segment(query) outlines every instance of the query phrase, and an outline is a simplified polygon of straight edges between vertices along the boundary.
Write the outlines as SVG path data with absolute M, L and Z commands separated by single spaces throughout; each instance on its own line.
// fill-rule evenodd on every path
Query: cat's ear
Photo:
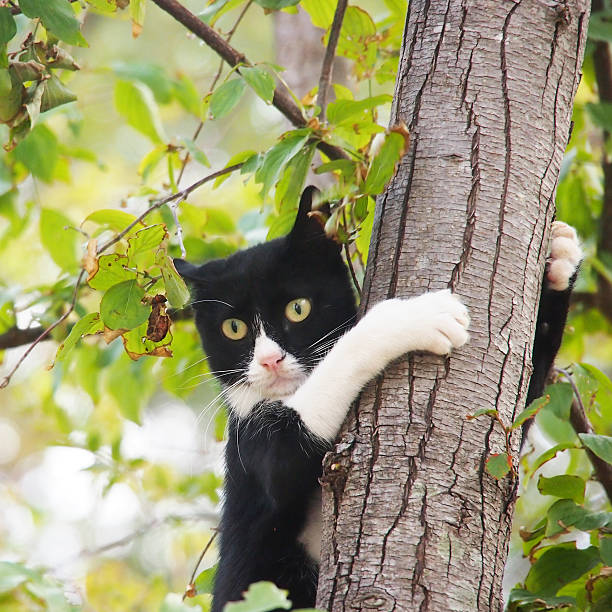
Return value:
M 320 240 L 328 240 L 325 234 L 323 225 L 315 215 L 310 215 L 313 208 L 313 202 L 320 192 L 316 187 L 311 185 L 305 188 L 301 196 L 298 211 L 294 225 L 289 235 L 290 242 L 310 242 Z
M 174 266 L 177 271 L 181 277 L 185 280 L 190 281 L 194 281 L 202 279 L 202 266 L 195 265 L 188 262 L 180 258 L 174 258 L 173 260 Z

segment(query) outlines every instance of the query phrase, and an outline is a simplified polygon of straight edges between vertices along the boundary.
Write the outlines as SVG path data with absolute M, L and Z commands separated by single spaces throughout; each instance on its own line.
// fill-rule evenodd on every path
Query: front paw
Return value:
M 452 349 L 465 345 L 469 338 L 468 329 L 470 321 L 467 308 L 461 301 L 459 297 L 447 290 L 443 290 L 424 294 L 414 299 L 410 315 L 413 321 L 413 326 L 417 331 L 417 338 L 418 346 L 412 350 L 427 351 L 439 355 L 448 355 Z
M 563 291 L 568 289 L 571 280 L 577 271 L 579 265 L 583 258 L 583 253 L 575 229 L 567 224 L 560 221 L 556 221 L 552 223 L 551 246 L 551 251 L 547 262 L 546 273 L 546 277 L 550 288 L 555 291 Z
M 393 358 L 412 351 L 425 351 L 440 355 L 445 355 L 466 343 L 469 337 L 467 330 L 469 323 L 468 311 L 459 298 L 448 290 L 427 293 L 412 299 L 392 299 L 377 304 L 367 315 L 368 336 L 382 338 L 386 337 Z

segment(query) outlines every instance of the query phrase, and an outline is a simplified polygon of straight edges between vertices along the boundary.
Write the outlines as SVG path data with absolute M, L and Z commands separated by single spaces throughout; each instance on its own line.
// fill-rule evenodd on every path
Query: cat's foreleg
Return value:
M 468 340 L 469 317 L 466 307 L 448 289 L 424 294 L 415 298 L 387 300 L 376 305 L 350 330 L 341 338 L 298 390 L 284 402 L 298 413 L 306 427 L 312 434 L 329 442 L 334 440 L 350 406 L 364 386 L 391 362 L 406 353 L 413 351 L 426 351 L 440 355 L 445 355 Z
M 552 224 L 551 243 L 551 251 L 546 266 L 538 314 L 532 359 L 533 371 L 528 392 L 527 404 L 542 394 L 548 375 L 560 346 L 569 308 L 571 291 L 584 255 L 574 228 L 560 221 L 556 221 Z

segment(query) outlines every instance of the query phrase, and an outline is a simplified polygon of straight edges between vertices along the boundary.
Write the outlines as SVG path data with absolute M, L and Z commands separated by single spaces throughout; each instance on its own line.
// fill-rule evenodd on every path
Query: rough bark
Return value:
M 510 477 L 497 482 L 484 471 L 487 455 L 506 450 L 502 432 L 486 417 L 467 422 L 466 415 L 480 408 L 495 408 L 507 423 L 523 407 L 529 378 L 531 351 L 549 227 L 554 211 L 554 190 L 569 131 L 572 101 L 579 80 L 590 6 L 587 0 L 560 2 L 537 0 L 410 0 L 391 122 L 404 121 L 412 132 L 412 145 L 392 182 L 378 201 L 362 307 L 391 296 L 409 296 L 449 286 L 461 296 L 472 312 L 471 342 L 447 359 L 412 354 L 391 367 L 365 390 L 334 454 L 327 456 L 325 465 L 323 547 L 318 606 L 327 610 L 443 611 L 502 610 L 501 585 L 511 527 L 516 484 Z M 519 431 L 511 443 L 517 451 Z

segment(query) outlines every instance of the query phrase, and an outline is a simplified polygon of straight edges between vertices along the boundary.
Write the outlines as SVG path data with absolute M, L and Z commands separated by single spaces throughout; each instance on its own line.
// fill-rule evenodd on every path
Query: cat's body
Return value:
M 221 529 L 220 558 L 215 585 L 212 612 L 220 612 L 227 601 L 238 600 L 251 582 L 267 579 L 288 590 L 294 607 L 314 606 L 318 571 L 319 525 L 319 479 L 323 454 L 330 449 L 349 408 L 365 384 L 393 360 L 410 351 L 421 350 L 443 355 L 467 341 L 468 314 L 461 302 L 448 291 L 431 292 L 410 300 L 390 299 L 375 306 L 355 325 L 356 309 L 352 289 L 338 246 L 326 237 L 317 222 L 309 216 L 313 191 L 310 187 L 303 194 L 295 225 L 288 236 L 197 267 L 177 259 L 177 269 L 193 286 L 196 321 L 210 365 L 224 387 L 229 410 L 226 473 Z M 535 364 L 535 371 L 551 368 L 548 352 L 541 357 L 548 363 Z M 562 316 L 561 331 L 565 320 L 567 306 Z

